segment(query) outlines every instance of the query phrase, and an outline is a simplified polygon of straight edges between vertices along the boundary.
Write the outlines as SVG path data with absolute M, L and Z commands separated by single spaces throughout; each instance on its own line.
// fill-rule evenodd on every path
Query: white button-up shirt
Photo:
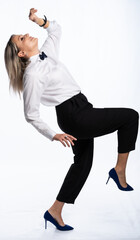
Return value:
M 81 89 L 69 72 L 65 65 L 59 61 L 58 56 L 59 58 L 59 46 L 61 34 L 61 26 L 55 21 L 49 21 L 49 26 L 44 29 L 48 31 L 48 35 L 43 45 L 39 51 L 41 52 L 29 58 L 30 64 L 26 68 L 23 77 L 23 95 L 24 111 L 25 119 L 35 127 L 39 132 L 52 141 L 54 137 L 57 133 L 49 127 L 47 123 L 43 122 L 40 116 L 39 109 L 40 103 L 46 106 L 56 106 L 60 104 L 66 100 L 79 93 Z M 43 50 L 47 57 L 43 60 L 40 59 L 39 55 Z

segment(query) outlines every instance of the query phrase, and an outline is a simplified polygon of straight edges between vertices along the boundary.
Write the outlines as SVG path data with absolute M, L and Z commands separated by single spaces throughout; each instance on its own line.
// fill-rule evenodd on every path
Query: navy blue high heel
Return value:
M 134 190 L 128 183 L 126 188 L 122 187 L 119 181 L 119 179 L 117 174 L 114 168 L 112 168 L 109 172 L 109 176 L 107 182 L 106 181 L 106 185 L 111 177 L 115 182 L 120 190 L 126 191 L 130 191 Z
M 58 224 L 58 223 L 51 215 L 47 210 L 44 214 L 45 224 L 45 229 L 47 229 L 47 221 L 48 221 L 55 225 L 58 230 L 64 231 L 73 230 L 74 228 L 70 226 L 65 224 L 65 226 L 62 226 Z

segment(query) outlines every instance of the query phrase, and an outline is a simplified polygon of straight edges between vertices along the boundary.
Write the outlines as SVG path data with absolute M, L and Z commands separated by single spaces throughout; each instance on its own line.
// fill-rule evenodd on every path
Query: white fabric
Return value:
M 42 134 L 50 140 L 53 141 L 53 138 L 57 133 L 49 127 L 47 123 L 43 122 L 40 118 L 39 109 L 40 103 L 46 106 L 56 106 L 60 104 L 66 100 L 79 93 L 81 89 L 69 72 L 63 63 L 59 62 L 59 46 L 61 34 L 61 27 L 55 20 L 50 22 L 48 28 L 44 29 L 48 31 L 48 36 L 40 50 L 40 52 L 44 51 L 47 56 L 44 60 L 40 60 L 39 53 L 31 57 L 30 58 L 30 63 L 27 67 L 24 73 L 23 80 L 23 95 L 24 111 L 25 119 L 30 123 Z

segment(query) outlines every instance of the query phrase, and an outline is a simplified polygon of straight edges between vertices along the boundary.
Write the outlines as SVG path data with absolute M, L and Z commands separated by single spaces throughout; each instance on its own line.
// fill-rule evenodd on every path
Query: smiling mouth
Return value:
M 31 41 L 36 39 L 38 38 L 32 37 L 30 37 Z

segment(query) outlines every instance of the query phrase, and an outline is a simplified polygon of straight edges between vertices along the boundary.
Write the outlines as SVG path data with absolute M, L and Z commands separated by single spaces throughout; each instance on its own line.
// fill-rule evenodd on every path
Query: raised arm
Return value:
M 47 23 L 42 27 L 47 30 L 48 34 L 48 36 L 45 41 L 43 45 L 40 50 L 40 51 L 44 51 L 47 55 L 56 59 L 58 59 L 59 55 L 59 50 L 61 34 L 62 34 L 61 27 L 55 20 L 51 21 L 47 20 Z M 38 18 L 35 14 L 35 12 L 38 10 L 30 10 L 34 12 L 33 14 L 29 14 L 29 19 L 31 20 L 37 24 L 41 26 L 44 22 L 45 21 L 41 18 Z
M 45 41 L 43 45 L 40 50 L 40 51 L 44 51 L 47 55 L 56 59 L 57 61 L 59 57 L 59 50 L 61 34 L 61 27 L 55 20 L 53 21 L 49 21 L 49 25 L 46 29 L 48 33 L 48 36 Z

